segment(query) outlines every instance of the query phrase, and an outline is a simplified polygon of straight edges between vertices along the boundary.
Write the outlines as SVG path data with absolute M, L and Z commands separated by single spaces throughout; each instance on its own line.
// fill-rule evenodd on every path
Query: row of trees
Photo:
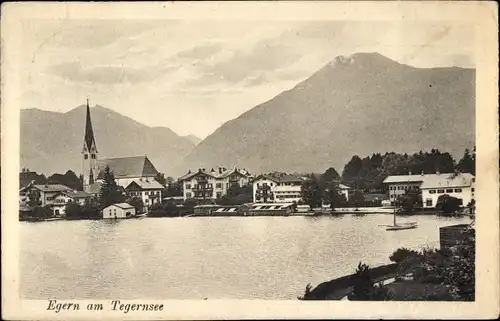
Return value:
M 331 209 L 348 206 L 357 207 L 364 205 L 365 201 L 363 193 L 359 190 L 354 190 L 349 196 L 349 200 L 346 199 L 345 195 L 341 193 L 340 184 L 340 177 L 336 170 L 333 167 L 328 169 L 322 175 L 311 174 L 307 175 L 308 179 L 304 181 L 301 187 L 301 192 L 302 202 L 308 205 L 312 208 L 320 207 L 323 204 L 330 204 Z
M 429 152 L 425 152 L 421 151 L 412 155 L 391 152 L 383 154 L 377 153 L 369 157 L 361 158 L 356 155 L 346 164 L 342 173 L 341 180 L 346 185 L 357 188 L 367 190 L 375 190 L 380 191 L 384 190 L 383 181 L 387 176 L 394 175 L 403 175 L 411 172 L 415 174 L 424 173 L 434 173 L 438 171 L 444 173 L 461 172 L 475 174 L 475 147 L 472 151 L 466 149 L 462 158 L 456 163 L 450 153 L 446 152 L 442 152 L 437 149 L 433 149 Z

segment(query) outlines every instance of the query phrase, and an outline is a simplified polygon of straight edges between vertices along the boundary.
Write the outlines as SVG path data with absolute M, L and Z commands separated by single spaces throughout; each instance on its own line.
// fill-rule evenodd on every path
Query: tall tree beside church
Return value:
M 469 149 L 465 149 L 465 151 L 463 156 L 457 164 L 456 169 L 461 172 L 466 173 L 470 173 L 474 175 L 475 175 L 475 147 L 473 153 L 470 153 Z
M 116 183 L 113 172 L 110 170 L 109 166 L 106 166 L 103 177 L 103 181 L 100 189 L 99 196 L 99 203 L 101 210 L 108 206 L 114 204 L 119 203 L 124 201 L 124 196 L 120 191 Z

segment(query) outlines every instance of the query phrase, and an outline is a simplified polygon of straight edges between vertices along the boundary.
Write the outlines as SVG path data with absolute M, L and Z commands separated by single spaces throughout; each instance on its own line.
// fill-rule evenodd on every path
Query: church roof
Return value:
M 110 168 L 114 175 L 115 179 L 122 178 L 147 177 L 152 177 L 157 176 L 158 172 L 147 156 L 133 156 L 135 157 L 112 158 L 108 159 L 98 160 L 99 173 L 98 178 L 101 179 L 103 178 L 103 174 L 106 164 Z

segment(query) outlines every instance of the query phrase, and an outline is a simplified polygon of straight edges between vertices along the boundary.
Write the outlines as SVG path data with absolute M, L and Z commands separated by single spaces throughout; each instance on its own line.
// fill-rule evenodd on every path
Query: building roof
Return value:
M 164 186 L 162 185 L 153 178 L 154 179 L 136 179 L 131 182 L 126 188 L 127 190 L 130 186 L 137 185 L 139 188 L 144 189 L 164 189 Z
M 428 175 L 420 187 L 422 189 L 437 188 L 442 187 L 446 188 L 447 187 L 466 187 L 470 186 L 474 183 L 475 179 L 473 175 L 468 173 L 456 174 L 451 174 L 443 174 L 435 175 L 437 174 Z
M 72 190 L 70 191 L 64 191 L 63 193 L 72 198 L 87 198 L 92 196 L 92 194 L 82 191 L 78 191 Z
M 99 180 L 103 178 L 104 170 L 106 166 L 109 166 L 114 175 L 115 179 L 124 178 L 147 177 L 152 177 L 157 176 L 158 172 L 147 156 L 135 156 L 133 157 L 113 158 L 98 160 L 98 165 L 100 172 L 98 176 Z
M 135 207 L 127 203 L 117 203 L 112 205 L 111 205 L 105 208 L 108 208 L 114 206 L 121 208 L 122 209 L 126 209 L 133 208 Z
M 34 185 L 32 186 L 42 191 L 43 192 L 60 192 L 65 191 L 72 190 L 72 189 L 64 185 L 60 184 L 48 184 L 44 185 Z
M 288 174 L 281 176 L 275 176 L 262 174 L 257 176 L 254 180 L 255 181 L 262 179 L 265 179 L 273 181 L 277 183 L 282 183 L 299 182 L 303 182 L 304 180 L 303 178 L 295 175 Z
M 400 183 L 416 183 L 420 182 L 421 184 L 420 188 L 425 189 L 443 187 L 460 187 L 471 186 L 474 181 L 474 175 L 467 173 L 441 173 L 439 174 L 431 174 L 409 175 L 404 175 L 388 176 L 384 181 L 385 184 Z
M 386 184 L 393 183 L 414 183 L 423 182 L 425 178 L 426 175 L 431 175 L 429 174 L 421 174 L 417 175 L 399 175 L 389 176 L 382 182 Z
M 229 169 L 221 167 L 213 168 L 209 170 L 202 168 L 198 169 L 198 171 L 190 171 L 186 174 L 180 177 L 179 181 L 187 180 L 192 178 L 198 175 L 203 174 L 216 179 L 222 179 L 236 173 L 237 174 L 246 177 L 250 177 L 249 172 L 244 169 L 240 169 L 235 167 Z
M 281 210 L 289 208 L 294 205 L 292 204 L 294 203 L 255 203 L 257 204 L 253 204 L 250 208 L 251 211 L 264 211 L 277 210 Z

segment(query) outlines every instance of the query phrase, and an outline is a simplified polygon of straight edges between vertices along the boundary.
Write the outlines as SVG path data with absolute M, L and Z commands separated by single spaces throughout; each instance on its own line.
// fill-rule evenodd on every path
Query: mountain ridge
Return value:
M 258 105 L 237 117 L 223 124 L 204 140 L 187 156 L 178 172 L 182 173 L 191 168 L 216 166 L 220 163 L 229 166 L 241 166 L 257 172 L 277 170 L 306 172 L 311 171 L 323 171 L 332 165 L 339 169 L 353 154 L 368 155 L 374 152 L 398 151 L 409 152 L 434 148 L 451 149 L 453 154 L 458 157 L 464 149 L 474 144 L 474 131 L 475 70 L 471 68 L 450 67 L 420 68 L 402 64 L 377 53 L 359 53 L 346 57 L 336 57 L 312 75 L 295 86 Z M 344 132 L 351 136 L 351 144 L 328 139 Z M 368 135 L 351 128 L 364 126 L 372 132 Z M 300 155 L 297 151 L 314 154 L 315 160 Z M 456 116 L 442 110 L 456 107 Z M 335 155 L 333 149 L 338 150 L 342 157 Z M 296 135 L 290 127 L 301 133 Z M 407 136 L 401 138 L 401 130 Z M 450 123 L 446 118 L 455 118 Z M 460 128 L 467 133 L 461 135 Z M 272 124 L 276 121 L 283 125 Z M 378 122 L 373 119 L 380 118 Z
M 32 108 L 21 110 L 21 166 L 47 174 L 66 172 L 69 168 L 77 173 L 81 172 L 81 149 L 83 145 L 84 126 L 86 106 L 80 105 L 64 113 Z M 100 159 L 107 158 L 147 155 L 159 171 L 168 173 L 182 158 L 186 154 L 195 147 L 189 140 L 178 135 L 168 127 L 149 127 L 117 112 L 99 105 L 90 108 L 93 127 Z M 116 137 L 119 137 L 120 141 L 116 142 Z M 161 146 L 157 142 L 162 142 Z

